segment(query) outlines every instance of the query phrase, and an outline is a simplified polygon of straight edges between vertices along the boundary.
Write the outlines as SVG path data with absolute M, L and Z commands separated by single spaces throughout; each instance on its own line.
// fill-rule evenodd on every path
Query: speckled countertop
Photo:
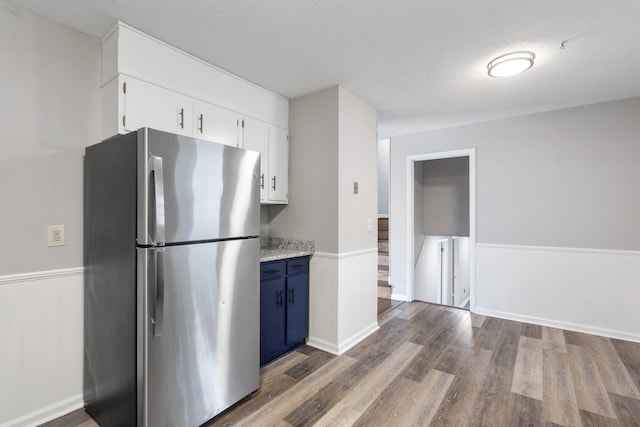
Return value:
M 312 255 L 315 250 L 315 246 L 314 241 L 291 239 L 275 237 L 262 237 L 261 242 L 260 261 L 263 262 L 291 258 Z

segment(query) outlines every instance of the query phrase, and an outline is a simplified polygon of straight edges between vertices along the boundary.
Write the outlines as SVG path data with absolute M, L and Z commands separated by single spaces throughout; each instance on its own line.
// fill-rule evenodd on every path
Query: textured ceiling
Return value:
M 640 95 L 640 0 L 484 0 L 405 0 L 401 1 L 361 0 L 135 0 L 11 0 L 13 4 L 100 38 L 118 19 L 237 75 L 291 99 L 338 83 L 379 110 L 379 137 L 385 137 L 423 130 L 631 97 Z M 537 55 L 534 67 L 525 73 L 508 79 L 492 79 L 486 75 L 486 64 L 496 56 L 514 50 L 532 50 Z

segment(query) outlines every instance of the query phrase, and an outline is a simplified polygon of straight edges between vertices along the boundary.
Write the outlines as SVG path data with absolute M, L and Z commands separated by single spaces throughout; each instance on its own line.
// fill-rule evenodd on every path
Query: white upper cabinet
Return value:
M 233 112 L 201 101 L 195 100 L 193 103 L 194 119 L 194 123 L 193 127 L 194 131 L 194 137 L 232 146 L 239 146 L 240 122 L 241 119 L 239 115 Z
M 260 186 L 260 199 L 263 203 L 268 201 L 269 192 L 268 189 L 269 172 L 268 163 L 268 144 L 269 126 L 265 123 L 249 118 L 243 119 L 242 132 L 243 148 L 260 152 L 261 153 L 260 162 L 261 167 Z
M 273 203 L 288 203 L 288 169 L 289 147 L 288 134 L 287 130 L 274 126 L 269 126 L 268 154 L 269 182 L 269 201 Z
M 264 204 L 288 204 L 288 134 L 287 130 L 250 118 L 244 118 L 242 129 L 243 148 L 261 152 L 260 200 Z
M 193 103 L 190 98 L 175 92 L 132 78 L 126 78 L 122 84 L 122 90 L 125 102 L 122 123 L 125 131 L 134 131 L 142 127 L 147 127 L 178 134 L 189 136 L 193 136 Z
M 231 74 L 122 23 L 118 23 L 102 40 L 102 138 L 147 127 L 261 152 L 261 203 L 288 204 L 288 123 L 289 101 L 285 98 Z

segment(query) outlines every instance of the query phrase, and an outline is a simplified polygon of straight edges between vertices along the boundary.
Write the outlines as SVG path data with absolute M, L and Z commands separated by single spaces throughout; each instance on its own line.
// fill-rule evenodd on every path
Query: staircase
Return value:
M 391 287 L 388 280 L 389 276 L 389 258 L 388 227 L 388 218 L 379 218 L 378 221 L 378 298 L 390 299 L 391 295 Z

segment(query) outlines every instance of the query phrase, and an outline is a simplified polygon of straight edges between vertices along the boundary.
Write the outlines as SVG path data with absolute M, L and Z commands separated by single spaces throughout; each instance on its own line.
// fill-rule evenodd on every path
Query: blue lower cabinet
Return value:
M 309 299 L 309 285 L 308 274 L 300 274 L 287 277 L 287 293 L 288 299 L 287 304 L 286 327 L 286 344 L 290 345 L 302 342 L 308 337 Z
M 304 257 L 261 263 L 260 338 L 260 363 L 263 365 L 298 346 L 304 344 L 308 335 L 309 301 L 309 257 Z
M 278 353 L 285 345 L 286 310 L 285 277 L 281 278 L 261 281 L 260 304 L 260 317 L 261 325 L 260 334 L 261 364 L 265 363 L 265 356 Z

